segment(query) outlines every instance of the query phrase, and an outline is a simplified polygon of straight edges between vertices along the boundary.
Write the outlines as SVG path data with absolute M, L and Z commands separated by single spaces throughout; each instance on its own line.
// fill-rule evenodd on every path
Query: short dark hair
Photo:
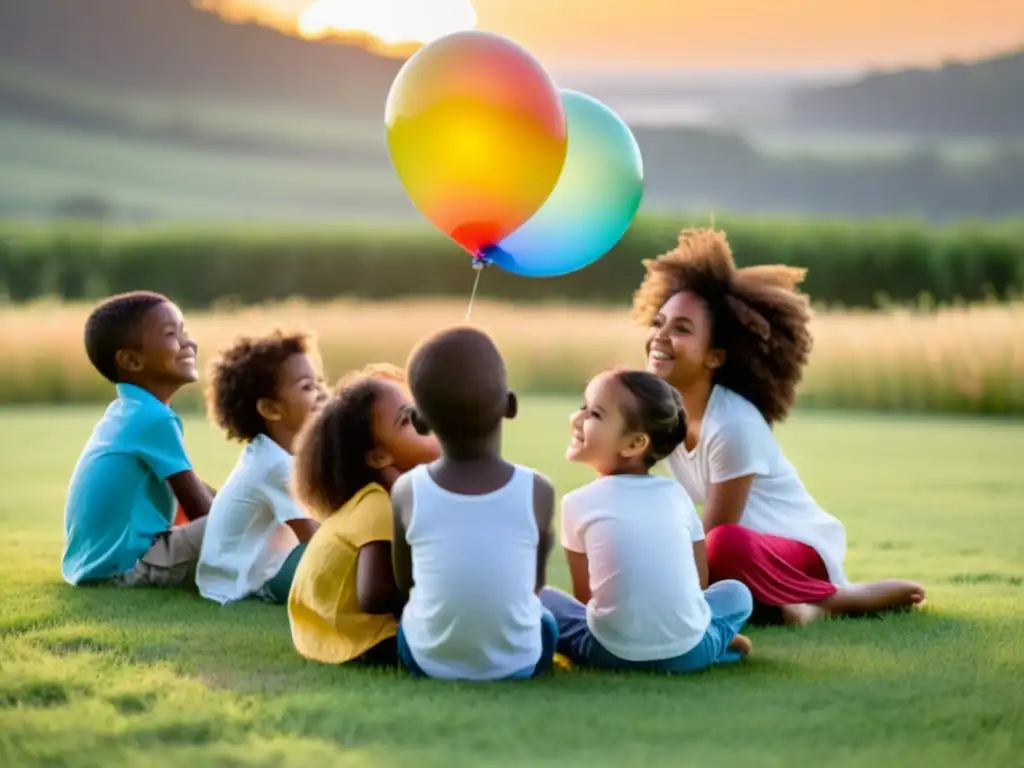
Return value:
M 248 442 L 266 431 L 266 423 L 257 408 L 258 400 L 265 398 L 274 398 L 278 389 L 281 366 L 292 356 L 310 352 L 310 335 L 303 332 L 286 333 L 279 329 L 261 337 L 241 336 L 221 351 L 209 366 L 209 381 L 205 392 L 208 411 L 214 422 L 226 432 L 229 439 Z
M 659 377 L 650 372 L 618 368 L 611 373 L 634 401 L 622 411 L 628 430 L 646 434 L 650 439 L 650 444 L 643 458 L 645 466 L 649 469 L 668 456 L 685 440 L 687 425 L 681 394 L 675 388 Z
M 385 380 L 404 384 L 404 377 L 400 369 L 390 365 L 371 365 L 342 377 L 328 400 L 320 411 L 307 420 L 296 439 L 292 485 L 294 494 L 314 517 L 322 521 L 338 510 L 362 488 L 371 483 L 380 481 L 379 472 L 366 463 L 368 452 L 374 449 L 373 408 Z
M 459 327 L 438 333 L 422 342 L 411 355 L 407 368 L 409 382 L 418 416 L 440 439 L 459 440 L 479 438 L 491 434 L 499 426 L 507 411 L 509 390 L 505 363 L 493 340 L 481 331 L 466 327 Z
M 649 327 L 665 302 L 678 292 L 692 292 L 705 303 L 711 320 L 711 347 L 726 351 L 724 364 L 714 372 L 713 381 L 739 394 L 754 404 L 770 425 L 784 420 L 792 407 L 813 343 L 809 326 L 811 315 L 808 297 L 796 289 L 806 275 L 805 269 L 781 265 L 767 265 L 737 268 L 726 235 L 713 229 L 685 229 L 680 233 L 676 247 L 656 258 L 645 260 L 646 276 L 634 296 L 634 318 Z
M 84 342 L 87 355 L 94 368 L 109 381 L 115 384 L 119 383 L 116 355 L 118 351 L 139 344 L 139 327 L 142 320 L 149 311 L 160 304 L 170 303 L 170 299 L 160 294 L 147 291 L 134 291 L 109 297 L 95 307 L 86 320 L 84 331 Z

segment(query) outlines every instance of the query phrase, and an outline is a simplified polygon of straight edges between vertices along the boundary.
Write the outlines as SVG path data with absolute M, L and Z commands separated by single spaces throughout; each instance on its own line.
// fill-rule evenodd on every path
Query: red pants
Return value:
M 713 528 L 706 537 L 706 546 L 710 583 L 728 579 L 738 580 L 749 588 L 755 600 L 755 623 L 777 623 L 781 618 L 778 614 L 778 606 L 801 603 L 816 603 L 827 599 L 835 594 L 837 588 L 829 582 L 826 568 L 821 558 L 813 548 L 802 543 L 782 537 L 758 533 L 734 524 Z

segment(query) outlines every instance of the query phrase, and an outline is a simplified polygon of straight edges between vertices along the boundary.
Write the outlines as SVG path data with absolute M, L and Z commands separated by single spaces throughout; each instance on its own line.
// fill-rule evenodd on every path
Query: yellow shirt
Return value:
M 306 658 L 325 663 L 343 663 L 358 657 L 382 641 L 397 634 L 397 622 L 394 616 L 366 614 L 359 607 L 356 588 L 356 569 L 358 549 L 372 542 L 393 540 L 393 523 L 390 497 L 383 487 L 374 483 L 366 486 L 324 522 L 311 539 L 298 565 L 289 596 L 288 611 L 293 642 L 297 651 Z

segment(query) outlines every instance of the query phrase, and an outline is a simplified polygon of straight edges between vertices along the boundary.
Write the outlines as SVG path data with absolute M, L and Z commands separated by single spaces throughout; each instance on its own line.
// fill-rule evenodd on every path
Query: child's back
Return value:
M 516 417 L 517 400 L 508 388 L 504 362 L 490 338 L 472 329 L 458 329 L 440 334 L 420 346 L 409 363 L 409 378 L 416 406 L 415 421 L 418 431 L 435 433 L 441 448 L 441 458 L 402 477 L 391 491 L 395 518 L 394 568 L 397 586 L 410 592 L 398 633 L 399 655 L 412 672 L 447 679 L 484 680 L 530 677 L 550 669 L 558 627 L 536 597 L 545 580 L 546 561 L 551 548 L 554 490 L 547 479 L 529 469 L 503 461 L 501 454 L 501 427 L 503 419 Z
M 565 549 L 587 554 L 592 597 L 587 607 L 589 627 L 600 644 L 619 657 L 635 661 L 668 658 L 683 654 L 695 646 L 705 634 L 711 619 L 692 545 L 704 538 L 702 525 L 692 502 L 674 480 L 651 475 L 610 475 L 598 479 L 563 497 L 562 536 Z
M 509 677 L 526 669 L 532 671 L 542 650 L 539 626 L 543 609 L 535 592 L 539 531 L 534 509 L 536 476 L 532 470 L 515 465 L 510 481 L 492 492 L 475 495 L 456 494 L 442 488 L 433 478 L 426 464 L 410 472 L 411 512 L 405 538 L 411 549 L 414 584 L 402 618 L 402 632 L 416 663 L 428 676 L 441 678 L 490 679 Z

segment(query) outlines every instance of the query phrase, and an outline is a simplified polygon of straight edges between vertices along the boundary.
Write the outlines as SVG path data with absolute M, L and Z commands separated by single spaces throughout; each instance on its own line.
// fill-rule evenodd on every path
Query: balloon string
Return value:
M 470 318 L 478 288 L 481 274 L 483 269 L 474 265 L 474 270 L 476 274 L 465 318 L 465 321 L 468 325 Z

